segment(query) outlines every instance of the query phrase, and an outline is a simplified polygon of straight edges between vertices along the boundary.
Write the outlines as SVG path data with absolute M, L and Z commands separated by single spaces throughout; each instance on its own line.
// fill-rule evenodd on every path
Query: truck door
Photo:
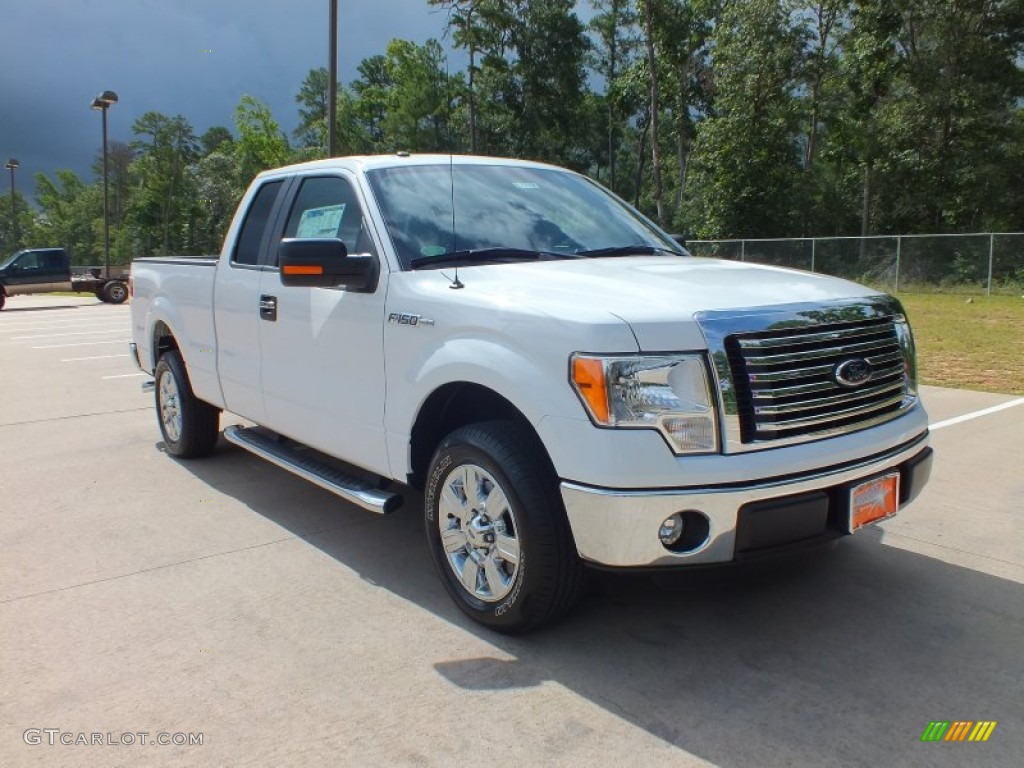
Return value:
M 281 282 L 275 252 L 272 267 L 262 275 L 261 296 L 274 305 L 275 316 L 261 322 L 262 381 L 266 407 L 266 426 L 322 451 L 381 474 L 389 472 L 383 426 L 385 392 L 383 342 L 384 309 L 387 275 L 383 270 L 374 293 L 359 293 L 333 288 L 286 287 Z M 350 253 L 378 255 L 378 248 L 366 221 L 355 183 L 348 177 L 337 175 L 299 177 L 282 236 L 287 237 L 340 237 Z
M 261 423 L 265 414 L 264 401 L 260 383 L 261 318 L 260 285 L 262 270 L 266 268 L 274 224 L 280 212 L 286 180 L 276 179 L 266 182 L 253 193 L 230 256 L 218 263 L 214 299 L 218 371 L 227 410 Z
M 35 250 L 24 252 L 14 260 L 8 268 L 5 280 L 8 295 L 50 292 L 70 288 L 66 282 L 68 274 L 67 257 L 54 250 Z

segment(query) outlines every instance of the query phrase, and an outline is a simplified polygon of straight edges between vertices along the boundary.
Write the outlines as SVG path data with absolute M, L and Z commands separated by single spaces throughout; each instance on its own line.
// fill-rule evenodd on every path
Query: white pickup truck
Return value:
M 226 428 L 224 438 L 367 509 L 386 514 L 401 502 L 405 485 L 422 489 L 428 546 L 446 590 L 469 616 L 501 632 L 525 631 L 552 620 L 572 607 L 586 567 L 662 569 L 736 561 L 817 543 L 890 517 L 919 493 L 931 472 L 927 419 L 917 393 L 913 336 L 897 300 L 851 282 L 797 271 L 691 257 L 669 235 L 593 181 L 563 169 L 518 160 L 402 155 L 333 159 L 268 171 L 257 176 L 240 204 L 219 258 L 151 258 L 133 263 L 132 349 L 141 368 L 152 375 L 158 421 L 168 452 L 183 459 L 208 455 L 218 443 L 220 411 L 231 411 L 258 426 Z

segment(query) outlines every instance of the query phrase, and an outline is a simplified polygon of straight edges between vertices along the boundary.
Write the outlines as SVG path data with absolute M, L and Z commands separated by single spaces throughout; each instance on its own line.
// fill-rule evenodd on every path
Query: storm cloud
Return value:
M 101 145 L 100 116 L 88 107 L 95 96 L 106 88 L 117 92 L 121 101 L 109 111 L 110 140 L 131 141 L 131 123 L 148 110 L 185 115 L 199 134 L 215 124 L 233 127 L 233 109 L 246 92 L 268 103 L 283 129 L 290 133 L 298 123 L 295 96 L 308 70 L 327 64 L 329 0 L 293 0 L 284 3 L 255 0 L 6 0 L 0 23 L 0 160 L 15 157 L 21 162 L 19 189 L 32 191 L 31 174 L 69 168 L 85 178 L 92 178 L 91 164 Z M 443 36 L 445 17 L 421 0 L 341 0 L 339 7 L 339 77 L 345 83 L 354 78 L 359 61 L 368 56 L 383 52 L 390 38 L 405 38 L 419 43 Z M 458 52 L 452 54 L 452 70 L 462 67 Z

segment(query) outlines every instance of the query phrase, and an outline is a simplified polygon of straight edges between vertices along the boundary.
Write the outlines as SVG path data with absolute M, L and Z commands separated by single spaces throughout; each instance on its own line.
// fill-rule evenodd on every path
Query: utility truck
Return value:
M 0 310 L 5 306 L 7 296 L 61 291 L 93 294 L 102 301 L 114 304 L 121 304 L 129 298 L 128 275 L 116 273 L 112 269 L 108 275 L 103 268 L 95 267 L 76 270 L 70 266 L 70 257 L 64 248 L 34 248 L 19 251 L 0 262 Z

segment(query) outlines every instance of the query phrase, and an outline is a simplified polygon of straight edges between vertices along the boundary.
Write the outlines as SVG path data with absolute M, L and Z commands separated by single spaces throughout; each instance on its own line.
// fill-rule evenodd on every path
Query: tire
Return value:
M 6 295 L 4 291 L 0 288 L 0 311 L 4 308 L 6 301 Z
M 119 280 L 115 280 L 106 284 L 102 290 L 101 300 L 113 304 L 122 304 L 128 299 L 129 293 L 127 284 Z
M 431 462 L 424 497 L 425 525 L 430 552 L 443 584 L 456 604 L 472 619 L 499 632 L 513 634 L 535 629 L 554 621 L 573 607 L 582 589 L 584 573 L 564 511 L 555 473 L 535 436 L 526 427 L 511 421 L 490 421 L 459 428 L 443 439 Z
M 155 371 L 155 406 L 159 425 L 168 453 L 180 458 L 197 458 L 209 455 L 213 451 L 219 436 L 219 421 L 220 411 L 215 407 L 196 398 L 192 390 L 183 361 L 177 350 L 171 350 L 162 354 Z

